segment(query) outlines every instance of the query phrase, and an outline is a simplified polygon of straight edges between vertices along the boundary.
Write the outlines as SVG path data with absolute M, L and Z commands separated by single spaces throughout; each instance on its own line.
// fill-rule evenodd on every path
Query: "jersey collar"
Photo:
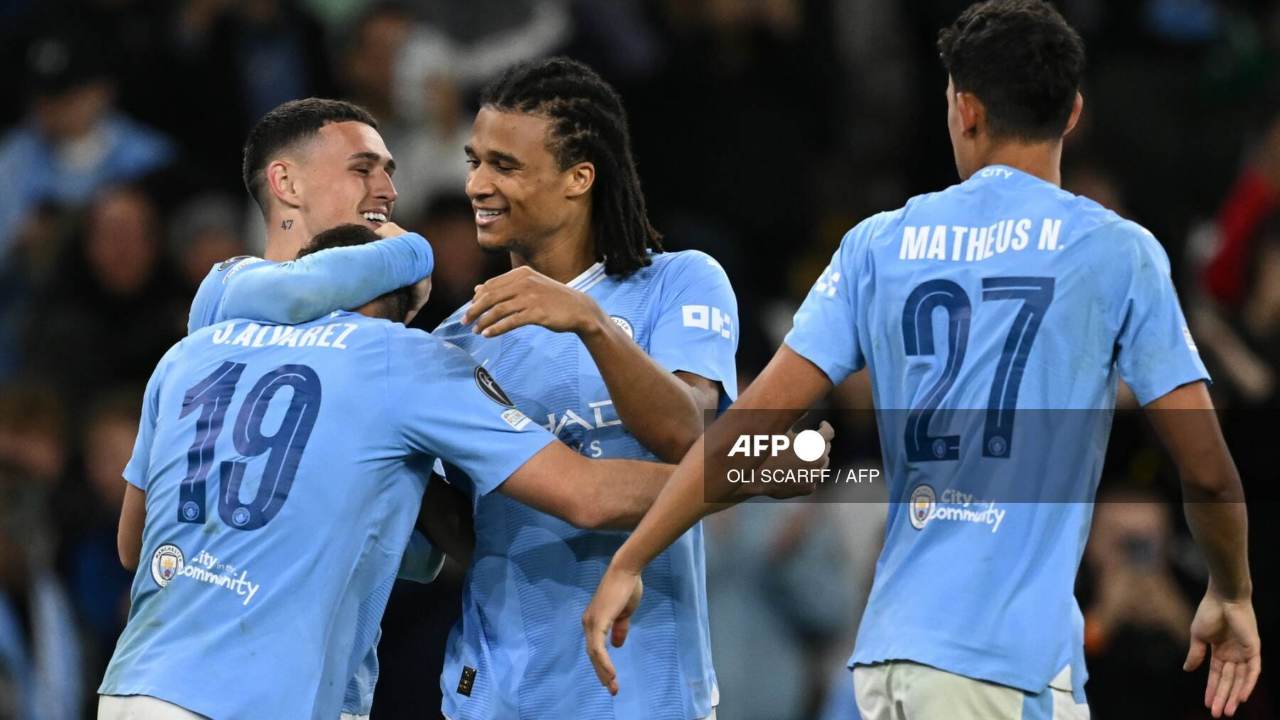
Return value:
M 566 283 L 568 287 L 578 290 L 584 290 L 587 286 L 592 284 L 600 278 L 604 273 L 604 268 L 603 263 L 598 261 L 592 265 L 577 277 Z

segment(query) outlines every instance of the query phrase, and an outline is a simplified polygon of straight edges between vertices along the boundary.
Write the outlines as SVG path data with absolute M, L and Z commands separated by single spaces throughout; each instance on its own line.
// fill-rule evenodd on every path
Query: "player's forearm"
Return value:
M 259 268 L 230 277 L 224 300 L 223 318 L 240 317 L 279 323 L 296 323 L 310 321 L 333 311 L 358 307 L 386 293 L 414 283 L 431 272 L 433 262 L 430 246 L 424 238 L 414 233 L 401 235 L 360 246 L 332 248 L 289 262 Z
M 578 499 L 577 525 L 589 529 L 633 529 L 659 496 L 674 470 L 673 465 L 631 460 L 595 460 L 588 462 L 592 480 L 582 485 L 591 489 Z
M 602 313 L 600 322 L 594 323 L 592 329 L 579 334 L 597 366 L 605 383 L 619 419 L 644 447 L 665 462 L 674 463 L 679 461 L 702 433 L 703 410 L 699 407 L 690 386 L 659 365 Z
M 1210 588 L 1223 598 L 1230 601 L 1248 600 L 1252 593 L 1252 585 L 1247 553 L 1247 516 L 1245 504 L 1237 500 L 1208 501 L 1188 499 L 1184 503 L 1184 513 L 1193 536 L 1204 554 L 1210 573 Z
M 1146 406 L 1148 418 L 1178 467 L 1182 485 L 1185 515 L 1194 537 L 1204 553 L 1210 571 L 1212 588 L 1227 599 L 1247 598 L 1251 591 L 1247 555 L 1247 520 L 1242 483 L 1225 442 L 1205 383 L 1195 382 L 1180 386 Z

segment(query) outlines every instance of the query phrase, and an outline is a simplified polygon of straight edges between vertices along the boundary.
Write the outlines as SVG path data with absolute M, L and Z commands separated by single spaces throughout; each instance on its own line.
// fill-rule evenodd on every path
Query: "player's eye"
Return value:
M 369 175 L 370 171 L 367 167 L 357 167 L 352 170 L 357 173 L 363 175 Z
M 480 163 L 477 159 L 473 158 L 467 158 L 465 161 L 468 166 L 472 169 L 478 169 Z

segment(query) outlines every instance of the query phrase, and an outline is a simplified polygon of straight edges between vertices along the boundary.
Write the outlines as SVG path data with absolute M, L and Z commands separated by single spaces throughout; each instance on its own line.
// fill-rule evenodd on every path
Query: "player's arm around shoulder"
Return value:
M 221 300 L 213 309 L 213 322 L 235 317 L 285 324 L 307 322 L 333 311 L 358 307 L 383 294 L 417 282 L 431 274 L 434 262 L 430 244 L 419 234 L 408 232 L 391 222 L 377 230 L 383 239 L 364 245 L 328 248 L 288 262 L 272 263 L 256 258 L 228 269 L 222 280 Z
M 674 469 L 673 465 L 631 460 L 589 460 L 557 440 L 550 443 L 509 476 L 499 489 L 505 495 L 583 529 L 596 530 L 634 528 L 659 494 Z

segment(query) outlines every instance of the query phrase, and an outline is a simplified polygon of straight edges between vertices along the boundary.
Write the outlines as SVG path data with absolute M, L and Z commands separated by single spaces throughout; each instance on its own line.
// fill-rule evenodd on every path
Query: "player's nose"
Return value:
M 465 186 L 465 191 L 468 197 L 473 200 L 485 198 L 494 194 L 495 190 L 488 173 L 483 170 L 483 168 L 477 168 L 468 173 Z
M 373 194 L 377 199 L 385 201 L 389 203 L 394 202 L 398 197 L 398 193 L 390 175 L 382 172 L 379 182 L 375 183 L 373 190 Z

